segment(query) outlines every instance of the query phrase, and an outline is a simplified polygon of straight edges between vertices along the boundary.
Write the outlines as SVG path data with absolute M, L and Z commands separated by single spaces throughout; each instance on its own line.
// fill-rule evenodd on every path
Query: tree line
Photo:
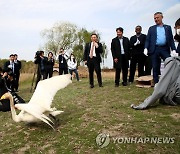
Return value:
M 102 55 L 102 60 L 104 60 L 107 56 L 107 47 L 106 45 L 101 39 L 100 33 L 96 30 L 89 31 L 85 28 L 78 27 L 78 26 L 69 22 L 56 22 L 52 28 L 42 30 L 41 35 L 44 40 L 43 46 L 38 50 L 42 50 L 46 52 L 44 53 L 48 53 L 49 51 L 53 52 L 54 56 L 57 57 L 59 53 L 60 48 L 62 48 L 70 54 L 72 51 L 75 56 L 79 66 L 81 64 L 79 63 L 83 60 L 84 48 L 85 44 L 91 41 L 91 34 L 95 32 L 98 36 L 98 40 L 102 43 L 104 52 Z M 31 61 L 21 60 L 22 64 L 21 74 L 22 73 L 34 73 L 36 66 L 33 61 Z M 9 59 L 0 59 L 0 67 L 2 67 L 3 69 L 4 63 Z
M 90 42 L 91 40 L 91 35 L 92 33 L 96 33 L 98 36 L 99 41 L 101 42 L 103 46 L 104 52 L 102 55 L 102 59 L 106 58 L 107 56 L 107 47 L 104 42 L 101 41 L 100 33 L 96 30 L 89 31 L 85 28 L 81 28 L 74 24 L 67 22 L 58 22 L 54 24 L 54 26 L 48 29 L 44 29 L 41 33 L 42 38 L 46 41 L 45 42 L 42 48 L 42 50 L 46 51 L 46 52 L 50 51 L 54 53 L 55 56 L 57 56 L 60 48 L 62 48 L 66 51 L 70 53 L 73 52 L 77 60 L 78 64 L 83 60 L 84 47 L 86 43 Z
M 22 65 L 21 72 L 22 73 L 34 73 L 36 68 L 36 66 L 33 61 L 29 61 L 21 60 Z M 0 67 L 3 68 L 4 68 L 4 63 L 9 60 L 7 59 L 0 59 Z

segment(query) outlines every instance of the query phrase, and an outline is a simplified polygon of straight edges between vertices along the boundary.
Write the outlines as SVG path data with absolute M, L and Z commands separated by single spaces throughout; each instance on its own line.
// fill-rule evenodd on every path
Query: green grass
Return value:
M 180 125 L 179 106 L 170 106 L 158 105 L 147 110 L 137 111 L 130 108 L 131 103 L 137 104 L 141 102 L 152 93 L 153 88 L 145 89 L 147 88 L 137 88 L 134 84 L 126 87 L 121 86 L 118 88 L 114 88 L 114 81 L 111 79 L 104 79 L 104 88 L 99 88 L 96 84 L 94 88 L 90 90 L 87 79 L 83 79 L 81 82 L 73 81 L 73 83 L 63 90 L 58 91 L 54 99 L 53 104 L 57 109 L 65 111 L 64 113 L 58 116 L 60 123 L 55 132 L 50 127 L 43 123 L 32 124 L 16 123 L 12 120 L 10 112 L 1 112 L 0 115 L 1 122 L 0 133 L 0 153 L 68 153 L 91 153 L 89 154 L 98 153 L 104 154 L 105 153 L 149 153 L 180 153 Z M 112 137 L 175 137 L 175 143 L 171 144 L 137 143 L 129 143 L 123 144 L 113 143 Z M 31 84 L 30 80 L 20 84 L 20 95 L 28 102 L 31 97 L 32 93 L 29 92 Z M 110 143 L 107 147 L 101 148 L 96 144 L 96 136 L 101 133 L 105 133 L 110 134 Z M 175 112 L 178 116 L 176 117 L 172 116 Z

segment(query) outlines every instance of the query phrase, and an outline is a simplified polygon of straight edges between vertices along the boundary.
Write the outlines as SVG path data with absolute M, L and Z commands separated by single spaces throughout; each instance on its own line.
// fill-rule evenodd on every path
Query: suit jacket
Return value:
M 141 43 L 135 46 L 133 45 L 136 43 L 137 39 L 137 35 L 132 36 L 130 39 L 131 51 L 131 55 L 142 54 L 143 54 L 144 50 L 145 43 L 146 39 L 146 35 L 145 34 L 141 34 L 138 38 L 138 39 L 140 42 Z
M 38 56 L 37 58 L 36 56 L 34 63 L 37 64 L 38 64 L 38 71 L 46 71 L 47 69 L 47 64 L 48 58 L 44 56 L 42 60 L 42 58 Z M 42 63 L 41 64 L 41 62 L 42 62 Z
M 118 60 L 118 61 L 116 64 L 114 61 L 114 68 L 121 68 L 122 64 L 121 62 L 122 60 L 121 61 L 122 56 L 121 51 L 121 47 L 120 42 L 118 37 L 117 37 L 113 39 L 112 40 L 111 45 L 111 49 L 113 60 L 113 62 L 116 57 Z M 130 43 L 128 38 L 123 36 L 123 46 L 125 54 L 125 58 L 127 59 L 127 63 L 129 58 L 130 60 Z
M 22 66 L 21 63 L 21 61 L 17 60 L 17 62 L 15 62 L 17 65 L 17 70 L 18 72 L 16 73 L 20 73 L 20 70 Z
M 85 46 L 84 55 L 83 59 L 85 62 L 86 60 L 88 64 L 89 63 L 90 57 L 89 56 L 91 48 L 91 41 L 89 44 L 88 42 Z M 100 64 L 102 60 L 101 59 L 101 55 L 103 52 L 102 44 L 100 43 L 98 43 L 98 48 L 95 47 L 95 51 L 97 60 Z
M 8 62 L 5 62 L 4 67 L 4 69 L 6 72 L 13 71 L 12 69 L 8 67 L 10 65 L 10 61 L 6 61 Z M 15 62 L 14 64 L 14 70 L 13 74 L 16 75 L 19 70 L 18 71 L 18 66 Z
M 155 26 L 151 26 L 148 31 L 147 38 L 146 36 L 145 48 L 149 49 L 148 50 L 148 54 L 151 55 L 154 53 L 156 44 L 157 34 L 157 25 L 153 25 Z M 171 49 L 172 50 L 176 50 L 176 49 L 172 33 L 171 27 L 168 25 L 163 25 L 163 26 L 165 30 L 166 39 L 167 45 L 169 48 L 169 53 L 170 51 L 170 47 Z
M 61 53 L 58 58 L 59 60 L 59 68 L 68 68 L 66 59 L 65 58 Z

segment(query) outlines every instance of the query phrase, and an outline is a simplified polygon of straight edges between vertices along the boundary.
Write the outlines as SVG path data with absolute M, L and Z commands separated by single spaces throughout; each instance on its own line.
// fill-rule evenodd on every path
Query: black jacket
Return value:
M 52 59 L 48 59 L 47 64 L 47 69 L 53 69 L 54 64 L 55 62 L 53 58 Z
M 5 62 L 4 66 L 4 70 L 8 72 L 11 71 L 12 71 L 15 76 L 19 71 L 18 66 L 15 62 L 14 65 L 14 73 L 13 71 L 10 67 L 9 69 L 10 61 L 6 61 L 8 62 Z
M 62 54 L 64 55 L 60 54 L 58 58 L 59 62 L 59 68 L 68 68 L 67 63 L 67 61 L 65 57 L 67 55 Z
M 174 38 L 178 43 L 177 50 L 177 54 L 178 52 L 180 56 L 180 36 L 176 34 L 174 37 Z
M 39 57 L 36 57 L 34 63 L 37 64 L 38 64 L 38 70 L 41 71 L 46 71 L 47 67 L 47 64 L 48 58 L 44 56 L 43 58 Z
M 131 55 L 142 54 L 144 53 L 144 48 L 146 39 L 146 35 L 145 34 L 141 34 L 138 38 L 137 35 L 132 36 L 130 39 L 131 51 Z M 137 39 L 137 37 L 140 42 L 141 43 L 135 46 L 133 45 L 136 43 Z
M 20 73 L 20 70 L 22 66 L 21 63 L 21 61 L 17 60 L 17 62 L 15 62 L 17 66 L 17 73 Z
M 111 49 L 113 60 L 113 63 L 115 58 L 116 60 L 116 58 L 118 59 L 118 63 L 114 63 L 114 69 L 115 68 L 121 68 L 122 64 L 121 63 L 122 59 L 121 61 L 122 56 L 121 51 L 121 47 L 120 42 L 118 37 L 117 37 L 113 39 L 112 40 L 111 45 Z M 128 38 L 123 36 L 123 46 L 125 54 L 125 57 L 127 60 L 130 59 L 130 43 Z
M 85 46 L 84 55 L 83 60 L 86 61 L 87 61 L 87 64 L 89 62 L 90 58 L 89 56 L 91 48 L 91 41 L 89 44 L 88 42 Z M 99 63 L 101 63 L 102 59 L 101 61 L 101 55 L 103 52 L 102 44 L 100 43 L 98 43 L 98 48 L 95 48 L 96 57 Z
M 6 83 L 4 82 L 6 82 L 4 78 L 0 75 L 0 99 L 1 97 L 1 96 L 5 94 L 7 91 L 8 93 L 8 90 L 6 86 Z

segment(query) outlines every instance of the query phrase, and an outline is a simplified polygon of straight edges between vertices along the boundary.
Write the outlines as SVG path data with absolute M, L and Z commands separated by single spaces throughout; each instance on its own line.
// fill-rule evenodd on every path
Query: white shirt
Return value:
M 10 61 L 10 65 L 9 68 L 11 68 L 14 74 L 14 62 L 12 61 Z
M 119 38 L 121 49 L 121 54 L 125 54 L 123 46 L 123 38 Z
M 68 69 L 72 70 L 76 69 L 77 65 L 77 60 L 74 64 L 74 61 L 69 59 L 67 65 L 68 63 Z
M 93 57 L 96 57 L 95 47 L 94 45 L 93 52 Z M 93 44 L 93 42 L 91 42 L 91 46 L 90 51 L 91 51 Z M 90 56 L 90 55 L 89 54 L 89 56 Z

